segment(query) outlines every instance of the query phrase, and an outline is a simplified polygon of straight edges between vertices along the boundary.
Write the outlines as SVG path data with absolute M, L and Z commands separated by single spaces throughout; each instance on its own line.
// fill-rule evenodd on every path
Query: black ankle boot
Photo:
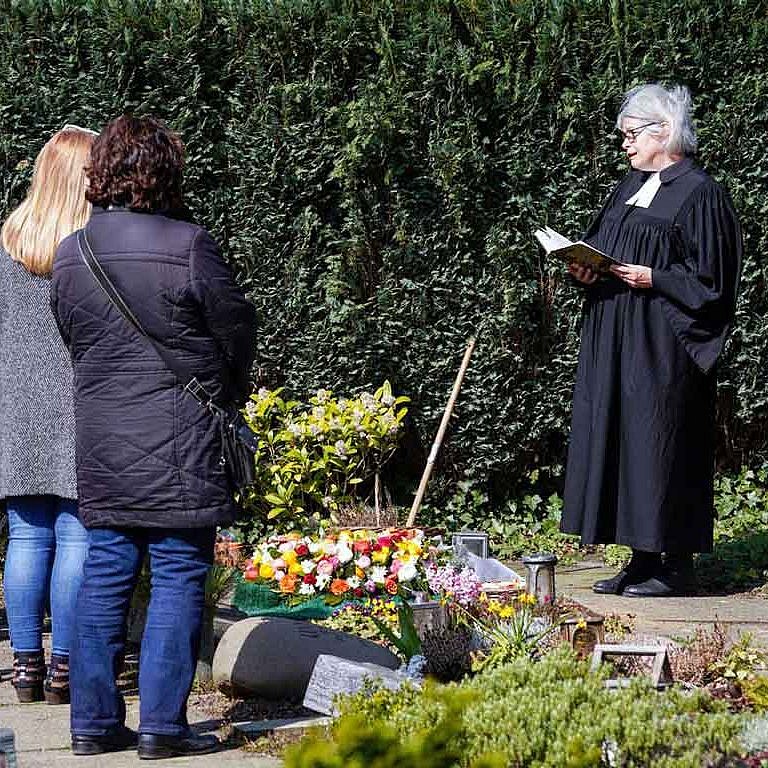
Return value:
M 16 690 L 18 700 L 23 703 L 29 703 L 42 701 L 44 697 L 43 689 L 46 670 L 42 651 L 38 652 L 14 652 L 12 685 Z
M 69 704 L 70 700 L 69 673 L 69 656 L 53 654 L 48 667 L 44 685 L 44 696 L 47 703 L 52 705 Z
M 597 581 L 593 585 L 593 592 L 600 594 L 622 594 L 628 586 L 646 581 L 661 570 L 661 557 L 659 553 L 655 553 L 633 550 L 632 558 L 626 566 L 612 578 Z

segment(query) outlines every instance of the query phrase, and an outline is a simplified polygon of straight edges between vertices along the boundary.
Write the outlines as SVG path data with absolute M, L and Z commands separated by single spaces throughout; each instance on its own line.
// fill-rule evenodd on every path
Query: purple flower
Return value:
M 481 592 L 481 583 L 474 571 L 466 565 L 460 570 L 451 565 L 437 566 L 430 564 L 426 568 L 427 582 L 432 593 L 449 595 L 462 606 L 469 606 L 477 600 Z

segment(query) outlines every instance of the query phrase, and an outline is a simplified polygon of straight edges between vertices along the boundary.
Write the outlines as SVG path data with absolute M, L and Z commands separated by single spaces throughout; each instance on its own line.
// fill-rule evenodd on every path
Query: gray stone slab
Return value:
M 323 716 L 315 717 L 290 718 L 240 722 L 232 724 L 233 729 L 246 738 L 251 739 L 275 732 L 284 732 L 306 731 L 313 728 L 326 726 L 332 722 L 332 718 Z
M 328 715 L 337 715 L 337 710 L 333 702 L 336 696 L 353 694 L 359 692 L 368 680 L 374 680 L 379 685 L 392 690 L 396 690 L 409 680 L 405 676 L 387 668 L 370 663 L 352 661 L 331 655 L 321 654 L 317 659 L 303 701 L 303 707 Z

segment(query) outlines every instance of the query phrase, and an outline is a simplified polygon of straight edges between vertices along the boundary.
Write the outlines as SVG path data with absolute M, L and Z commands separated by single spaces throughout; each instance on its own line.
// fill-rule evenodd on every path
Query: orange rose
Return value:
M 330 585 L 330 590 L 333 595 L 342 595 L 350 589 L 349 585 L 345 580 L 341 579 L 334 579 Z
M 297 576 L 293 574 L 288 574 L 279 582 L 280 593 L 293 594 L 295 591 L 298 580 Z
M 388 593 L 392 595 L 397 594 L 398 590 L 398 584 L 396 580 L 391 578 L 387 578 L 385 582 L 385 588 Z

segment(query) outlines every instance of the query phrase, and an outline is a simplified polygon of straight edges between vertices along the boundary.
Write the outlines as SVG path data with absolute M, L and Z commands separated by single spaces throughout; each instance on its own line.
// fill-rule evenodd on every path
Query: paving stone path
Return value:
M 768 648 L 768 598 L 750 594 L 703 596 L 680 598 L 627 598 L 619 596 L 594 594 L 590 587 L 595 581 L 614 575 L 615 570 L 606 568 L 601 562 L 582 562 L 572 566 L 557 567 L 556 586 L 558 593 L 571 597 L 595 612 L 605 614 L 633 615 L 636 635 L 655 635 L 670 638 L 691 634 L 697 627 L 711 628 L 715 621 L 728 628 L 733 636 L 743 632 L 750 632 L 757 643 Z
M 243 749 L 231 748 L 209 755 L 147 762 L 138 760 L 134 751 L 87 757 L 72 756 L 69 746 L 69 706 L 49 706 L 43 703 L 19 705 L 9 681 L 12 662 L 12 653 L 8 641 L 4 640 L 0 644 L 0 727 L 10 727 L 15 733 L 18 768 L 124 768 L 128 766 L 148 765 L 203 768 L 222 765 L 236 764 L 245 768 L 279 768 L 281 762 L 273 758 L 256 755 Z M 223 721 L 213 720 L 203 712 L 191 708 L 189 714 L 191 724 L 199 733 L 222 733 Z M 136 728 L 138 721 L 138 701 L 136 696 L 127 698 L 127 725 Z

